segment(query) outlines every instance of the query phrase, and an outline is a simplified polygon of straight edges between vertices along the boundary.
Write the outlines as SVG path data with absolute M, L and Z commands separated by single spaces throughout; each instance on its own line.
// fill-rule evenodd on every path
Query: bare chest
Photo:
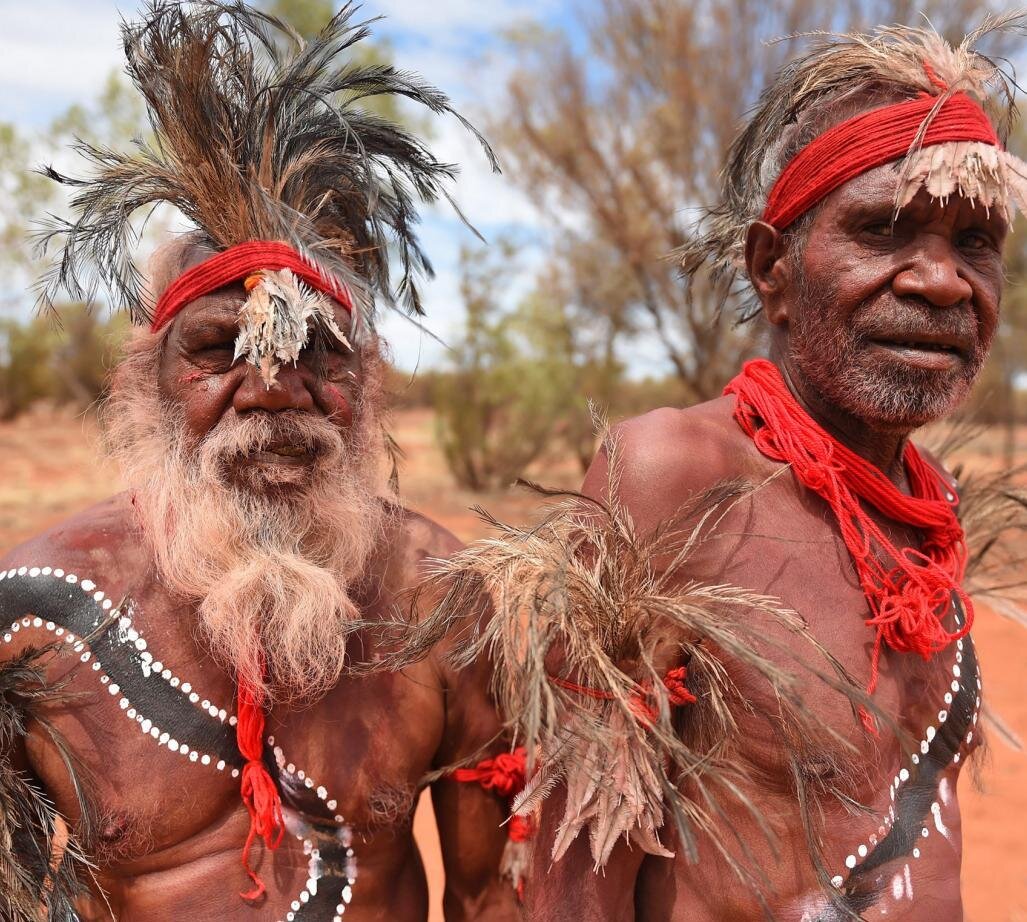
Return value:
M 230 853 L 234 876 L 249 821 L 239 793 L 243 760 L 237 747 L 235 689 L 232 677 L 204 655 L 200 641 L 174 621 L 144 589 L 137 603 L 122 597 L 123 590 L 84 575 L 46 566 L 7 573 L 1 586 L 4 622 L 0 639 L 10 652 L 30 646 L 55 645 L 46 670 L 69 694 L 47 708 L 47 719 L 66 744 L 98 822 L 97 863 L 124 876 L 156 873 Z M 409 826 L 419 779 L 429 770 L 442 732 L 443 698 L 428 667 L 410 673 L 343 680 L 322 701 L 302 709 L 275 708 L 267 717 L 264 760 L 281 791 L 287 831 L 274 880 L 303 905 L 331 896 L 323 917 L 331 918 L 343 895 L 351 896 L 358 859 L 369 869 L 401 860 L 409 846 Z M 48 733 L 36 726 L 30 738 L 29 763 L 61 811 L 74 819 L 79 812 L 68 768 Z
M 814 497 L 799 496 L 783 477 L 780 488 L 774 485 L 726 523 L 702 563 L 702 578 L 734 584 L 777 599 L 801 617 L 809 633 L 808 641 L 755 611 L 756 629 L 750 634 L 761 652 L 802 679 L 804 698 L 819 723 L 838 737 L 831 740 L 825 732 L 804 742 L 806 781 L 817 802 L 817 836 L 824 845 L 820 857 L 831 881 L 855 913 L 879 906 L 894 914 L 910 901 L 924 879 L 959 877 L 959 814 L 955 791 L 957 776 L 968 754 L 979 743 L 980 671 L 970 636 L 953 642 L 927 659 L 882 647 L 873 702 L 878 710 L 877 734 L 864 730 L 852 701 L 822 678 L 824 674 L 864 689 L 870 684 L 875 638 L 869 609 L 847 549 L 826 506 Z M 752 716 L 774 710 L 774 690 L 752 671 L 728 662 L 729 673 L 737 680 L 740 699 L 758 706 L 740 709 L 740 753 L 781 784 L 754 792 L 766 804 L 769 790 L 780 790 L 782 844 L 802 857 L 808 849 L 783 746 L 775 725 Z M 821 906 L 812 865 L 803 857 L 789 867 L 807 870 L 781 873 L 774 883 L 780 906 Z M 950 633 L 965 625 L 966 613 L 954 601 L 941 618 Z M 891 525 L 888 533 L 897 547 L 915 546 L 919 536 Z M 844 776 L 833 772 L 837 765 L 844 766 Z

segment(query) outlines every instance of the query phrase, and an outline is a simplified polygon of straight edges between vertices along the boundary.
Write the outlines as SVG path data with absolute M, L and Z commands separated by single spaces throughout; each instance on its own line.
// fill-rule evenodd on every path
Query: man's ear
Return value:
M 793 280 L 790 262 L 784 258 L 785 253 L 784 234 L 766 222 L 756 221 L 748 227 L 745 246 L 745 260 L 748 277 L 761 303 L 765 315 L 770 324 L 781 325 L 788 320 L 788 310 L 786 300 L 783 295 Z

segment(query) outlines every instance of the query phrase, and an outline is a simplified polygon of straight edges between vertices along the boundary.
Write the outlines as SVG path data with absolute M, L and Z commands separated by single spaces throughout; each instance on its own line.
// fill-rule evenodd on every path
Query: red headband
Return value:
M 938 101 L 938 97 L 924 94 L 916 98 L 862 113 L 833 127 L 815 139 L 793 158 L 774 184 L 761 219 L 781 231 L 832 191 L 851 179 L 874 168 L 906 156 L 913 144 L 923 122 Z M 979 142 L 994 146 L 1001 146 L 989 119 L 980 106 L 964 93 L 955 93 L 943 105 L 931 122 L 923 137 L 923 147 L 951 141 Z
M 281 242 L 265 241 L 251 241 L 230 247 L 184 272 L 165 289 L 156 306 L 150 330 L 156 332 L 172 319 L 184 306 L 202 296 L 239 280 L 259 270 L 275 270 L 288 269 L 309 285 L 335 299 L 348 311 L 352 311 L 352 303 L 348 293 L 313 269 L 293 248 Z

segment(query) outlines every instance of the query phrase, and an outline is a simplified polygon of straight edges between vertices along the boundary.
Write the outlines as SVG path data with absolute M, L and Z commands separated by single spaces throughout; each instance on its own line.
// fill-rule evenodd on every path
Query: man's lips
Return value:
M 922 333 L 924 334 L 875 336 L 869 338 L 870 344 L 879 349 L 885 350 L 909 364 L 928 369 L 947 370 L 966 362 L 972 351 L 972 345 L 962 338 L 957 336 Z
M 303 447 L 288 445 L 270 447 L 265 450 L 249 452 L 244 458 L 250 462 L 269 464 L 290 465 L 301 466 L 309 464 L 313 459 L 314 453 Z

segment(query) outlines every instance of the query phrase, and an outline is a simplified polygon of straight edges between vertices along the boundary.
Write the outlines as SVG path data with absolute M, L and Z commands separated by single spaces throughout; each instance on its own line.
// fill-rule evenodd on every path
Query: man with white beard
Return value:
M 129 74 L 148 102 L 156 141 L 132 155 L 85 149 L 97 170 L 87 181 L 51 176 L 76 187 L 76 220 L 54 231 L 63 248 L 53 284 L 78 296 L 87 260 L 137 323 L 106 408 L 107 437 L 130 488 L 8 553 L 0 570 L 0 919 L 251 920 L 426 919 L 425 876 L 412 834 L 412 812 L 421 780 L 430 776 L 446 871 L 446 919 L 513 919 L 517 900 L 499 871 L 507 837 L 502 825 L 518 765 L 502 749 L 483 667 L 457 676 L 437 654 L 399 674 L 374 669 L 382 649 L 373 624 L 394 619 L 420 578 L 423 559 L 452 553 L 457 541 L 440 526 L 401 507 L 384 486 L 382 355 L 370 323 L 372 298 L 390 298 L 388 247 L 401 255 L 405 276 L 400 286 L 418 308 L 411 271 L 428 268 L 412 232 L 416 197 L 433 201 L 453 172 L 407 132 L 356 107 L 362 95 L 396 93 L 448 113 L 446 97 L 405 74 L 335 60 L 362 33 L 345 10 L 305 49 L 279 22 L 236 4 L 153 2 L 143 23 L 123 26 Z M 143 291 L 121 246 L 132 211 L 162 200 L 177 206 L 197 227 L 157 251 Z M 480 761 L 471 786 L 437 769 Z

